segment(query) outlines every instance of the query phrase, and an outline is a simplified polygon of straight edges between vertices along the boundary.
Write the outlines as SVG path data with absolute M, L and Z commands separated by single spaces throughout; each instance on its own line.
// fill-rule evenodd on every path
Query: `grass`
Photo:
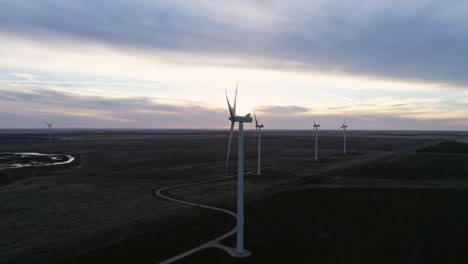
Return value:
M 1 212 L 0 246 L 5 245 L 0 252 L 0 260 L 8 250 L 18 250 L 5 256 L 9 258 L 34 259 L 29 263 L 52 262 L 56 258 L 70 257 L 69 261 L 92 263 L 112 262 L 123 263 L 155 263 L 206 241 L 232 226 L 232 221 L 217 213 L 201 212 L 196 207 L 192 210 L 156 199 L 151 195 L 154 189 L 179 183 L 192 182 L 224 175 L 227 135 L 226 130 L 210 133 L 101 133 L 81 132 L 54 136 L 80 139 L 48 142 L 41 139 L 42 134 L 32 135 L 26 133 L 24 141 L 0 133 L 0 151 L 5 152 L 18 151 L 69 154 L 78 158 L 71 164 L 62 166 L 30 168 L 0 171 L 1 200 L 7 205 Z M 297 263 L 309 259 L 331 263 L 342 263 L 348 260 L 366 260 L 366 256 L 382 256 L 375 241 L 384 240 L 397 229 L 389 229 L 394 221 L 408 225 L 403 236 L 416 225 L 413 221 L 428 221 L 427 228 L 437 228 L 439 224 L 435 209 L 427 208 L 415 215 L 419 207 L 434 196 L 445 204 L 464 204 L 464 198 L 444 198 L 445 193 L 426 194 L 426 199 L 419 199 L 420 192 L 407 194 L 360 190 L 355 192 L 337 190 L 328 192 L 285 193 L 280 196 L 257 200 L 247 205 L 246 246 L 254 252 L 254 256 L 244 261 L 263 262 L 276 262 L 290 260 Z M 304 144 L 311 138 L 308 131 L 289 133 L 274 132 L 277 136 L 269 138 L 266 131 L 263 143 L 263 163 L 271 165 L 313 157 L 312 144 Z M 432 141 L 440 136 L 429 137 L 388 135 L 373 136 L 368 133 L 349 135 L 349 147 L 357 152 L 394 150 Z M 321 166 L 328 167 L 335 156 L 317 163 L 308 162 L 274 170 L 269 181 L 266 176 L 250 183 L 263 186 L 280 181 L 293 182 L 295 174 L 307 174 L 308 169 Z M 331 135 L 323 133 L 320 145 L 324 149 L 335 151 L 341 149 L 341 134 Z M 219 261 L 234 261 L 222 253 L 206 251 L 200 260 L 195 256 L 194 262 L 217 262 L 216 254 L 222 255 Z M 245 167 L 254 168 L 256 164 L 256 147 L 251 145 L 245 148 Z M 236 152 L 233 146 L 229 171 L 235 171 Z M 367 167 L 353 170 L 360 174 L 379 172 L 379 166 L 369 172 Z M 462 230 L 462 225 L 442 221 L 441 223 Z M 453 219 L 455 213 L 442 208 L 441 212 Z M 399 208 L 414 200 L 419 201 L 412 207 Z M 395 245 L 407 242 L 391 238 Z M 428 162 L 426 158 L 418 164 L 424 167 Z M 429 156 L 434 154 L 418 153 L 414 155 Z M 146 217 L 138 217 L 143 213 L 152 215 Z M 396 245 L 391 250 L 401 250 Z M 110 229 L 98 229 L 102 225 Z M 398 206 L 393 211 L 391 204 Z M 463 214 L 460 219 L 466 222 Z M 411 237 L 410 241 L 418 241 Z
M 280 194 L 250 203 L 246 210 L 246 248 L 252 251 L 253 255 L 245 259 L 235 259 L 216 249 L 205 250 L 189 257 L 180 263 L 364 263 L 467 263 L 468 257 L 465 253 L 468 248 L 465 242 L 468 232 L 466 225 L 468 214 L 463 208 L 468 201 L 467 191 L 442 190 L 376 189 L 321 189 L 321 190 L 290 192 Z M 234 245 L 232 238 L 228 243 Z
M 457 154 L 468 154 L 468 144 L 459 142 L 453 142 L 447 141 L 439 144 L 438 145 L 429 147 L 419 150 L 419 152 L 442 153 Z
M 358 171 L 361 173 L 356 173 L 356 170 L 351 170 L 351 173 L 346 176 L 365 178 L 389 179 L 410 180 L 448 179 L 468 179 L 468 156 L 462 153 L 468 154 L 468 144 L 457 143 L 453 142 L 445 142 L 436 146 L 426 148 L 420 151 L 401 156 L 395 159 L 391 159 L 375 164 L 368 166 L 363 170 Z

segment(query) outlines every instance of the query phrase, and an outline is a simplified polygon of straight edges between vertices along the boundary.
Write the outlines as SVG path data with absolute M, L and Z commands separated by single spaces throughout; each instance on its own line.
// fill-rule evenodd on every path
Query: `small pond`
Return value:
M 0 169 L 20 168 L 24 167 L 41 166 L 47 166 L 67 164 L 73 162 L 75 158 L 71 155 L 59 154 L 49 154 L 21 152 L 19 153 L 7 153 L 3 152 L 5 153 L 0 153 Z

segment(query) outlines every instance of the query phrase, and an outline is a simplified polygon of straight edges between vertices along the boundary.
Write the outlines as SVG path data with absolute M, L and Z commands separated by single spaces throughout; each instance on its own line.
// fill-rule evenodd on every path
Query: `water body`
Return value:
M 18 153 L 0 153 L 0 169 L 6 169 L 27 167 L 38 166 L 47 166 L 68 164 L 74 161 L 74 157 L 70 155 L 60 154 L 47 154 L 37 153 L 22 152 Z

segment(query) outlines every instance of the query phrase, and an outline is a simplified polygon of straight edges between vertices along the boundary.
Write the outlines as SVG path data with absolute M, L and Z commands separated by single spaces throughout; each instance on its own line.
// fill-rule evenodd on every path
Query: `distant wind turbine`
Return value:
M 315 142 L 315 161 L 318 161 L 318 129 L 320 126 L 320 124 L 317 124 L 315 118 L 315 114 L 314 117 L 314 126 Z
M 345 124 L 346 122 L 346 116 L 345 116 L 343 121 L 343 125 L 339 128 L 343 129 L 343 154 L 346 154 L 346 128 L 349 126 Z
M 51 140 L 51 128 L 53 124 L 55 121 L 50 122 L 44 121 L 48 126 L 48 131 L 49 139 L 49 143 Z
M 243 144 L 244 146 L 243 137 L 243 123 L 250 123 L 253 121 L 250 113 L 245 116 L 236 116 L 236 108 L 237 90 L 238 84 L 237 82 L 234 104 L 233 108 L 229 101 L 226 89 L 226 97 L 230 115 L 229 119 L 231 122 L 230 134 L 229 139 L 228 149 L 226 163 L 225 176 L 227 176 L 227 172 L 228 166 L 230 149 L 235 122 L 239 122 L 238 137 L 238 172 L 237 195 L 237 236 L 236 255 L 240 257 L 244 257 L 250 255 L 250 251 L 244 250 L 244 183 L 244 157 Z
M 254 110 L 254 115 L 256 128 L 254 136 L 254 144 L 255 142 L 256 137 L 257 129 L 259 133 L 258 140 L 258 166 L 257 175 L 261 175 L 261 134 L 261 129 L 264 128 L 264 125 L 262 124 L 259 125 L 261 118 L 257 119 L 255 111 Z

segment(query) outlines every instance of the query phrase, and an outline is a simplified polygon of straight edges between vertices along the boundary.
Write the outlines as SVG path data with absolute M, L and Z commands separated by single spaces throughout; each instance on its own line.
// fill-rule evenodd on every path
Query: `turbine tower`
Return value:
M 261 129 L 265 127 L 264 126 L 263 124 L 258 125 L 261 119 L 260 117 L 257 121 L 256 113 L 254 111 L 254 116 L 255 120 L 256 128 L 254 136 L 254 144 L 255 142 L 256 137 L 257 129 L 259 134 L 258 139 L 258 166 L 257 175 L 261 175 Z
M 348 126 L 344 123 L 346 123 L 345 120 L 346 122 L 346 117 L 344 117 L 343 124 L 340 128 L 343 129 L 343 154 L 346 154 L 346 129 Z
M 318 161 L 318 129 L 320 126 L 320 124 L 317 124 L 315 120 L 315 114 L 314 117 L 314 126 L 315 142 L 315 159 L 313 160 Z
M 235 251 L 235 255 L 239 257 L 245 257 L 250 255 L 250 251 L 244 250 L 244 183 L 244 156 L 243 144 L 244 146 L 243 137 L 243 123 L 251 123 L 253 120 L 249 113 L 245 116 L 236 116 L 236 108 L 237 90 L 238 84 L 237 82 L 234 102 L 234 106 L 232 107 L 229 101 L 226 89 L 226 97 L 230 115 L 229 119 L 231 123 L 230 133 L 226 163 L 225 177 L 227 173 L 228 166 L 230 149 L 232 138 L 234 126 L 237 121 L 239 123 L 238 136 L 238 172 L 237 195 L 237 243 Z
M 51 128 L 54 122 L 55 121 L 50 122 L 44 121 L 48 126 L 48 131 L 49 139 L 49 143 L 51 140 Z

